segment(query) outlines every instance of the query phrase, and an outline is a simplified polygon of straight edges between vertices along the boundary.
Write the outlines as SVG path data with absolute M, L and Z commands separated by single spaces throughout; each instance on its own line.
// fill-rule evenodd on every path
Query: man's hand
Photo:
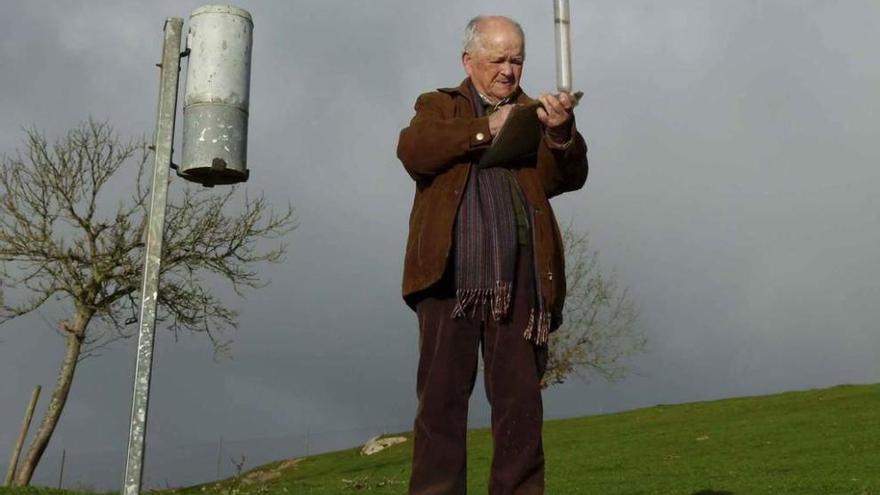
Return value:
M 515 105 L 513 104 L 508 104 L 500 107 L 493 113 L 489 117 L 489 127 L 491 135 L 494 137 L 505 123 L 511 111 Z
M 570 140 L 571 135 L 573 99 L 568 93 L 562 92 L 557 95 L 549 94 L 543 94 L 537 98 L 543 106 L 537 109 L 537 115 L 539 119 L 545 127 L 551 138 L 558 143 L 564 143 Z

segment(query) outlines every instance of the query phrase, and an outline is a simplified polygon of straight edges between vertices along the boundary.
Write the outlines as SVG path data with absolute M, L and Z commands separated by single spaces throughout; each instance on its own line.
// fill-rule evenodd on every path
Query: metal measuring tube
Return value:
M 571 94 L 574 99 L 574 104 L 578 103 L 583 94 L 579 91 L 572 94 L 571 44 L 570 37 L 570 23 L 569 0 L 554 0 L 554 13 L 556 45 L 557 91 Z
M 554 0 L 554 13 L 556 46 L 557 90 L 560 92 L 566 92 L 570 93 L 572 88 L 571 67 L 570 21 L 569 4 L 569 0 Z

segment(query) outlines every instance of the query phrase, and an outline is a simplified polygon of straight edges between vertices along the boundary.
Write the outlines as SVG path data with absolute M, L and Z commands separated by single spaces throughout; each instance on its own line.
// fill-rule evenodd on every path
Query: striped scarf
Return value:
M 509 316 L 515 275 L 518 244 L 517 235 L 517 225 L 514 211 L 513 194 L 520 194 L 520 203 L 529 208 L 510 171 L 504 167 L 479 168 L 476 164 L 472 164 L 462 200 L 456 219 L 455 236 L 455 266 L 456 304 L 452 313 L 452 318 L 475 317 L 478 312 L 483 319 L 488 312 L 494 320 L 499 320 Z M 544 311 L 539 288 L 535 286 L 536 299 L 523 335 L 538 344 L 546 343 L 549 331 L 549 317 Z M 483 103 L 477 91 L 471 82 L 470 89 L 475 116 L 480 117 L 485 115 Z

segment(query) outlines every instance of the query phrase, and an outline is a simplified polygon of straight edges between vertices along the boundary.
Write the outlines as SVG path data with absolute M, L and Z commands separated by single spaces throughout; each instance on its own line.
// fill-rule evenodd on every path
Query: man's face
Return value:
M 479 46 L 471 53 L 463 53 L 462 60 L 464 69 L 478 91 L 495 103 L 513 94 L 518 88 L 522 72 L 524 57 L 523 41 L 517 29 L 511 24 L 502 21 L 486 20 L 481 28 L 480 41 Z

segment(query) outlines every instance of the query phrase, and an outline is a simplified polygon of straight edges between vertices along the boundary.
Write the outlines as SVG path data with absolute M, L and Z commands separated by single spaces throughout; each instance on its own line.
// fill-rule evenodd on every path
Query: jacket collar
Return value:
M 470 78 L 466 78 L 456 87 L 438 88 L 438 91 L 452 95 L 458 94 L 463 96 L 468 99 L 471 97 L 470 86 L 468 82 Z M 517 94 L 515 100 L 517 104 L 525 104 L 533 100 L 525 94 L 521 87 L 517 89 Z

